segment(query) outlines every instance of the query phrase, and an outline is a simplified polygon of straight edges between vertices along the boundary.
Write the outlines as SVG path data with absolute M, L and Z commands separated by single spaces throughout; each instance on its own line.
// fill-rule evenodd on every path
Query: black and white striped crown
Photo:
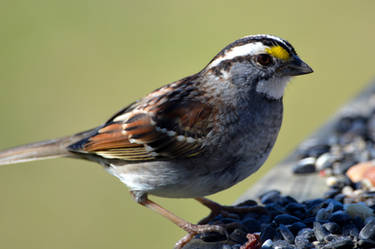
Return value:
M 268 53 L 279 59 L 287 59 L 296 54 L 295 50 L 291 44 L 285 40 L 276 36 L 263 34 L 256 35 L 246 36 L 233 42 L 220 51 L 210 62 L 207 67 L 212 68 L 218 66 L 221 62 L 231 60 L 236 60 L 236 58 L 241 58 L 250 56 L 262 53 Z

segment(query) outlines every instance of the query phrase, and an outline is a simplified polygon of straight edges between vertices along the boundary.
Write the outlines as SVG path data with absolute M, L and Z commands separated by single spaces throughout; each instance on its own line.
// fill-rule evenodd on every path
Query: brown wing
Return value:
M 119 113 L 110 120 L 93 135 L 81 143 L 79 147 L 81 152 L 92 153 L 99 155 L 105 158 L 116 159 L 120 159 L 130 161 L 140 161 L 157 160 L 196 156 L 204 151 L 204 138 L 212 128 L 209 119 L 213 112 L 213 108 L 205 103 L 193 100 L 186 101 L 189 96 L 185 94 L 182 98 L 178 98 L 179 93 L 172 93 L 174 89 L 168 86 L 158 90 L 151 94 L 145 99 L 139 102 Z
M 151 160 L 155 158 L 151 152 L 146 150 L 147 147 L 139 142 L 137 143 L 135 139 L 140 138 L 146 139 L 152 142 L 158 135 L 153 126 L 151 125 L 150 118 L 143 114 L 139 113 L 140 114 L 133 114 L 128 123 L 118 122 L 109 123 L 98 131 L 97 133 L 89 138 L 82 147 L 82 150 L 89 153 L 94 153 L 106 158 L 121 159 L 132 161 L 143 160 Z

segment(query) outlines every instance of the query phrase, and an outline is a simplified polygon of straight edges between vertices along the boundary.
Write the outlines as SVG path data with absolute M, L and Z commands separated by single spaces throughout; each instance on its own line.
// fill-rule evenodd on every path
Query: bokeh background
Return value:
M 180 1 L 130 1 L 24 0 L 0 2 L 0 149 L 39 140 L 58 137 L 81 131 L 101 124 L 115 112 L 153 89 L 198 71 L 223 47 L 234 40 L 248 34 L 271 33 L 287 39 L 295 46 L 301 57 L 314 68 L 315 73 L 294 79 L 287 89 L 285 99 L 285 117 L 280 136 L 269 160 L 259 172 L 236 186 L 210 198 L 224 204 L 231 204 L 270 168 L 292 151 L 295 146 L 330 117 L 338 107 L 352 97 L 375 77 L 374 57 L 375 31 L 375 2 L 371 0 L 353 1 L 238 1 L 204 1 L 200 0 Z M 184 232 L 152 211 L 137 205 L 131 198 L 126 187 L 96 164 L 69 158 L 0 167 L 0 247 L 15 249 L 86 249 L 171 248 Z M 195 222 L 207 214 L 207 210 L 191 200 L 153 198 L 188 221 Z

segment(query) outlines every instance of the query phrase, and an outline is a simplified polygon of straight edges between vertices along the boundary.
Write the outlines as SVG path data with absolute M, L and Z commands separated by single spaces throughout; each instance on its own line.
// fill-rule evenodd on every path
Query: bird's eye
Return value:
M 256 56 L 256 62 L 261 65 L 264 66 L 269 66 L 273 64 L 273 60 L 271 56 L 268 54 L 260 54 Z

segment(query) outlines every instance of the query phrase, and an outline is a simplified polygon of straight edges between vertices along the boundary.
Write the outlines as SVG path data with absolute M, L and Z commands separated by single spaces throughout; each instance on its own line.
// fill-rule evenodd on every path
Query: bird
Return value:
M 122 109 L 101 125 L 92 129 L 66 137 L 23 145 L 5 150 L 0 152 L 0 165 L 11 164 L 49 158 L 64 157 L 89 160 L 98 163 L 127 186 L 136 202 L 155 211 L 168 219 L 186 231 L 187 235 L 176 243 L 176 248 L 181 248 L 196 235 L 209 231 L 225 233 L 225 228 L 219 225 L 195 224 L 186 221 L 149 199 L 149 195 L 171 198 L 193 198 L 213 210 L 220 209 L 220 205 L 205 197 L 229 188 L 252 174 L 262 166 L 268 157 L 275 143 L 282 123 L 283 113 L 283 96 L 287 85 L 292 77 L 312 73 L 312 68 L 299 57 L 296 51 L 289 42 L 277 36 L 266 34 L 244 36 L 226 46 L 199 72 L 158 88 L 144 97 Z

